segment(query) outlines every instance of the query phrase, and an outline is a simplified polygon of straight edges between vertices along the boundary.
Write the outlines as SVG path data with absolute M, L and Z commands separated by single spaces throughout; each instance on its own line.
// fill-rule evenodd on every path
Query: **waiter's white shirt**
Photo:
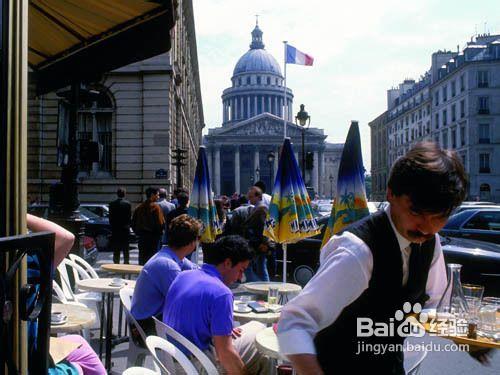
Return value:
M 262 202 L 265 204 L 268 209 L 271 202 L 272 198 L 269 194 L 263 193 L 262 198 Z
M 332 324 L 338 317 L 344 308 L 356 300 L 368 287 L 373 268 L 373 256 L 367 244 L 350 232 L 345 232 L 339 236 L 333 236 L 321 251 L 320 258 L 320 267 L 317 273 L 308 283 L 300 294 L 283 307 L 278 326 L 278 338 L 281 353 L 286 355 L 295 354 L 316 354 L 313 339 L 318 332 Z M 436 307 L 446 287 L 447 279 L 444 259 L 438 235 L 436 233 L 436 243 L 433 257 L 427 280 L 426 291 L 430 298 L 427 302 L 425 307 Z M 385 210 L 400 247 L 403 261 L 403 277 L 402 284 L 406 285 L 408 278 L 408 267 L 411 250 L 409 241 L 398 233 L 392 221 L 390 213 L 390 205 Z

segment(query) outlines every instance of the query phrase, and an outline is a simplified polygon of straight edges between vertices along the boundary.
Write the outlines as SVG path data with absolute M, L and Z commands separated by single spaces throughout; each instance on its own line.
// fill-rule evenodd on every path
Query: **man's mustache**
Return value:
M 425 234 L 419 231 L 411 231 L 411 230 L 407 232 L 409 235 L 415 238 L 424 238 L 426 241 L 432 239 L 434 236 L 434 234 Z

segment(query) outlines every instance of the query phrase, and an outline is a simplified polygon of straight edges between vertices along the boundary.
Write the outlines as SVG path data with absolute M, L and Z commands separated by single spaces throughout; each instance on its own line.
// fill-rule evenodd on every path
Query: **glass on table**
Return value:
M 277 304 L 278 300 L 278 298 L 279 288 L 275 286 L 270 286 L 268 290 L 268 303 L 269 305 L 273 305 Z
M 500 298 L 492 297 L 484 297 L 481 307 L 479 311 L 479 333 L 484 336 L 489 337 L 494 337 L 494 335 L 500 331 L 500 316 L 499 312 L 500 306 Z
M 464 296 L 468 306 L 468 321 L 472 323 L 476 323 L 477 325 L 479 319 L 478 315 L 484 291 L 484 287 L 479 285 L 469 284 L 463 284 L 462 287 Z

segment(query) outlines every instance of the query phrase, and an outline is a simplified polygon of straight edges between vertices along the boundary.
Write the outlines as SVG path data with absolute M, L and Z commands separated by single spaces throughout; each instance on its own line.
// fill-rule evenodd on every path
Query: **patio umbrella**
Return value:
M 339 167 L 337 183 L 337 195 L 332 206 L 332 210 L 322 242 L 322 247 L 329 241 L 330 237 L 342 230 L 349 225 L 368 215 L 369 211 L 367 207 L 367 203 L 365 187 L 364 172 L 358 123 L 356 121 L 352 121 L 343 150 Z
M 190 204 L 188 210 L 188 215 L 198 219 L 202 222 L 202 228 L 201 243 L 210 243 L 215 241 L 216 236 L 222 232 L 220 222 L 217 213 L 212 194 L 211 184 L 205 148 L 204 146 L 200 146 L 198 156 L 196 170 L 190 200 Z
M 264 231 L 264 235 L 276 242 L 282 244 L 283 250 L 283 282 L 286 282 L 286 266 L 287 244 L 296 242 L 305 238 L 319 234 L 320 230 L 314 217 L 310 205 L 310 198 L 308 194 L 292 149 L 289 137 L 285 139 L 279 159 L 279 164 L 273 189 L 271 201 Z

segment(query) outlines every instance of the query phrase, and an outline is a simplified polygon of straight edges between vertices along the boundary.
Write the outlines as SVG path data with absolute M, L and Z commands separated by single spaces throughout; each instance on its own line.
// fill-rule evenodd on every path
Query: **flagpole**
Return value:
M 286 138 L 287 134 L 286 130 L 287 128 L 286 114 L 287 110 L 286 91 L 287 87 L 286 80 L 286 65 L 287 57 L 286 59 L 287 47 L 287 41 L 283 41 L 284 45 L 284 103 L 283 110 L 284 130 L 284 138 Z

